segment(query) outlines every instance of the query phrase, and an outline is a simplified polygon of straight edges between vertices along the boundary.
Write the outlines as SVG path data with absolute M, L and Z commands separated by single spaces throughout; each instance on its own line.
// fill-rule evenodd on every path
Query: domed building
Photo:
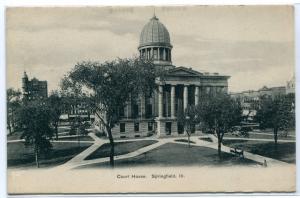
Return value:
M 197 105 L 203 96 L 208 95 L 212 96 L 219 92 L 227 92 L 228 88 L 228 80 L 229 76 L 220 75 L 217 73 L 204 73 L 185 67 L 177 67 L 172 64 L 172 51 L 173 47 L 171 43 L 170 35 L 165 25 L 161 23 L 157 17 L 153 16 L 147 24 L 143 28 L 140 35 L 140 39 L 138 49 L 141 58 L 152 61 L 157 67 L 161 67 L 165 69 L 167 73 L 163 81 L 157 79 L 158 90 L 146 97 L 141 95 L 139 100 L 130 100 L 124 110 L 120 110 L 123 118 L 119 123 L 112 131 L 114 138 L 131 138 L 155 136 L 157 137 L 176 136 L 185 136 L 184 126 L 177 122 L 177 116 L 183 113 L 186 108 L 190 105 Z M 194 127 L 191 132 L 194 134 L 200 133 Z
M 156 16 L 153 16 L 150 20 L 144 27 L 141 33 L 140 38 L 140 43 L 138 49 L 142 58 L 151 59 L 152 59 L 155 64 L 168 66 L 172 66 L 171 55 L 172 46 L 170 42 L 170 37 L 169 33 L 167 29 L 159 20 Z

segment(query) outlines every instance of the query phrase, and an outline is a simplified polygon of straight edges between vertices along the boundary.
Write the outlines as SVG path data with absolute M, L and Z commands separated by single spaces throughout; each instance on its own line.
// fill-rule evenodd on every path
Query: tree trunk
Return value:
M 37 146 L 35 146 L 35 155 L 36 167 L 39 168 L 39 152 Z
M 56 140 L 58 140 L 58 124 L 55 124 L 55 128 Z
M 277 151 L 277 147 L 278 133 L 278 129 L 276 128 L 274 128 L 274 137 L 275 147 L 275 151 Z
M 78 147 L 80 147 L 80 135 L 79 128 L 77 128 L 77 135 L 78 143 Z
M 12 130 L 10 122 L 7 122 L 7 126 L 9 131 L 9 135 L 12 135 Z
M 221 159 L 221 141 L 218 137 L 218 154 L 220 161 Z
M 107 131 L 109 138 L 111 148 L 110 153 L 110 165 L 113 169 L 114 165 L 114 142 L 111 130 L 111 128 L 107 127 Z
M 11 129 L 10 133 L 12 134 L 13 131 L 14 133 L 15 126 L 15 122 L 14 118 L 15 120 L 14 116 L 14 112 L 12 112 L 12 116 L 10 122 L 11 120 Z
M 188 135 L 188 147 L 190 147 L 190 135 Z

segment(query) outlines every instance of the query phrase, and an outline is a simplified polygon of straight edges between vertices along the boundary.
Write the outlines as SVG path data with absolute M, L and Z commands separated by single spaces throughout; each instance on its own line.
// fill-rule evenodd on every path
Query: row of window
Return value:
M 171 134 L 172 122 L 166 122 L 165 125 L 166 134 L 169 135 Z M 177 127 L 178 134 L 183 134 L 184 132 L 184 126 L 178 122 Z M 120 133 L 125 133 L 126 129 L 126 123 L 120 123 Z M 152 122 L 148 122 L 148 131 L 153 131 L 154 125 L 154 123 Z M 134 125 L 134 132 L 139 132 L 139 122 L 135 122 Z M 195 126 L 191 126 L 191 133 L 195 133 Z
M 124 123 L 120 123 L 120 133 L 125 133 L 126 129 L 126 124 Z M 139 122 L 135 122 L 134 125 L 134 132 L 138 132 L 140 131 L 139 128 Z M 148 131 L 153 131 L 153 122 L 148 122 Z
M 132 118 L 136 118 L 140 116 L 139 105 L 137 104 L 133 104 L 132 107 L 131 112 L 132 110 L 131 116 Z M 153 116 L 152 111 L 152 104 L 146 104 L 145 111 L 145 117 L 147 118 L 151 118 Z M 124 107 L 123 109 L 122 107 L 119 111 L 121 117 L 124 117 L 125 115 Z

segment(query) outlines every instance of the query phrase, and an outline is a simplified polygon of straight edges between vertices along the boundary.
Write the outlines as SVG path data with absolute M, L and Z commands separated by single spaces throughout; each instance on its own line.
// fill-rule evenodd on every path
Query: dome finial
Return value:
M 153 18 L 152 16 L 151 20 L 158 20 L 158 18 L 156 16 L 155 12 L 155 8 L 154 6 Z

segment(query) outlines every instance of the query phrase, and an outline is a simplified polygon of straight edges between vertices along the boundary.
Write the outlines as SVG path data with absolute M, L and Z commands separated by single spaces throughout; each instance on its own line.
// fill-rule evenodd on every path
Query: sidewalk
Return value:
M 60 170 L 69 170 L 83 166 L 98 163 L 109 162 L 109 157 L 100 158 L 96 159 L 88 160 L 83 160 L 86 158 L 104 144 L 110 142 L 107 140 L 101 139 L 93 133 L 89 133 L 89 136 L 95 140 L 93 145 L 77 155 L 66 163 L 54 168 Z M 124 159 L 135 157 L 150 151 L 163 145 L 167 143 L 188 144 L 187 142 L 174 141 L 180 139 L 186 139 L 183 137 L 171 137 L 169 138 L 158 139 L 152 138 L 131 139 L 123 140 L 117 140 L 114 142 L 126 142 L 131 141 L 150 140 L 154 140 L 158 141 L 158 142 L 126 154 L 115 156 L 114 157 L 115 160 L 119 160 Z M 285 165 L 289 164 L 281 161 L 251 153 L 244 151 L 244 158 L 258 162 L 260 164 L 264 164 L 265 160 L 268 166 Z M 190 137 L 190 141 L 196 142 L 190 145 L 195 146 L 199 146 L 206 147 L 218 150 L 217 139 L 214 135 L 206 135 L 200 137 L 207 137 L 211 138 L 213 142 L 204 141 L 199 139 L 199 136 L 194 136 Z M 230 149 L 232 148 L 222 145 L 222 151 L 231 154 Z M 244 138 L 229 138 L 232 139 L 246 139 Z
M 271 158 L 259 155 L 244 151 L 244 158 L 255 161 L 261 164 L 263 164 L 266 159 L 266 161 L 268 166 L 286 165 L 288 165 L 288 163 Z M 210 135 L 208 136 L 212 139 L 213 143 L 208 143 L 204 146 L 209 147 L 217 150 L 218 148 L 218 144 L 217 146 L 218 140 L 214 135 Z M 226 146 L 222 144 L 221 150 L 224 152 L 232 154 L 230 151 L 231 148 Z M 199 138 L 193 138 L 193 141 L 197 142 L 199 145 L 203 145 L 203 140 L 199 140 Z M 242 139 L 241 137 L 240 139 Z

